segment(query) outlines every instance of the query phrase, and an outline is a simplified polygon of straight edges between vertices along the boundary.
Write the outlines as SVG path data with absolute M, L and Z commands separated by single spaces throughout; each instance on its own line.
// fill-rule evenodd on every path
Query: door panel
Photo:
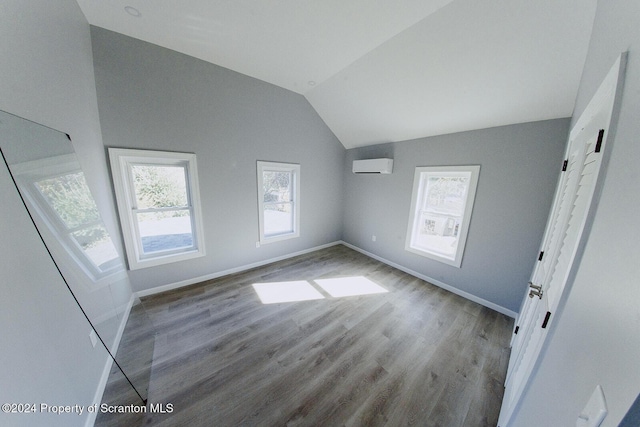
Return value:
M 557 255 L 560 248 L 559 243 L 566 233 L 567 221 L 575 195 L 580 165 L 579 161 L 582 157 L 579 149 L 573 149 L 567 163 L 567 169 L 560 177 L 560 184 L 556 197 L 557 201 L 552 211 L 548 227 L 550 231 L 543 245 L 544 256 L 537 264 L 532 274 L 531 283 L 539 285 L 547 282 L 551 272 L 557 263 Z M 514 384 L 513 374 L 520 371 L 523 359 L 527 350 L 535 328 L 542 323 L 541 309 L 547 308 L 548 287 L 543 288 L 543 298 L 529 297 L 530 288 L 527 290 L 521 313 L 516 323 L 521 326 L 518 333 L 514 336 L 506 384 Z M 545 316 L 547 310 L 543 310 Z

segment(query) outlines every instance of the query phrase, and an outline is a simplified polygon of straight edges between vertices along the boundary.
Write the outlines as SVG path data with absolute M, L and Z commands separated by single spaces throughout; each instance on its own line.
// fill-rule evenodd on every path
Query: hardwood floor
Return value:
M 145 298 L 143 303 L 157 331 L 149 391 L 149 404 L 173 404 L 172 413 L 146 413 L 140 421 L 143 425 L 164 426 L 379 426 L 496 426 L 508 358 L 512 319 L 413 277 L 343 246 L 330 248 L 185 288 Z M 251 284 L 305 280 L 325 298 L 317 300 L 263 304 Z M 362 276 L 389 292 L 355 296 L 333 297 L 318 285 L 317 279 Z

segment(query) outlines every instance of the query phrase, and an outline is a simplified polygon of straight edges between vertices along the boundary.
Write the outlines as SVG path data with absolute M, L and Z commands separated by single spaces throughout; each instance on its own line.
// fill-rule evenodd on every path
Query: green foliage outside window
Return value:
M 147 166 L 137 165 L 133 167 L 133 175 L 138 209 L 167 208 L 184 208 L 188 206 L 187 199 L 185 172 L 184 167 L 166 166 Z M 153 213 L 153 219 L 175 217 L 189 216 L 189 211 L 183 209 L 160 212 Z

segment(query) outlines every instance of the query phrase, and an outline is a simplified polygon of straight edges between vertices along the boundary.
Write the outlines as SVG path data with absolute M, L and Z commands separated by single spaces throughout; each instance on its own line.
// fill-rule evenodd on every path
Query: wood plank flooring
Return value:
M 147 413 L 140 417 L 140 425 L 169 426 L 496 426 L 501 401 L 508 358 L 512 319 L 413 277 L 343 246 L 336 246 L 251 270 L 143 299 L 143 304 L 157 331 L 149 391 L 149 404 L 173 404 L 173 413 Z M 317 300 L 263 304 L 251 284 L 305 280 L 325 297 Z M 333 297 L 318 285 L 317 279 L 364 276 L 386 289 L 387 293 L 340 297 Z

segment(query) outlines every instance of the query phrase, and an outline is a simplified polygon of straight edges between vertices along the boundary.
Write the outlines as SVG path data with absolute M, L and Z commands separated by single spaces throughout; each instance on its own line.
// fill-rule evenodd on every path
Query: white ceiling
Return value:
M 291 90 L 304 95 L 346 148 L 496 126 L 571 116 L 586 54 L 597 0 L 190 0 L 77 0 L 89 23 L 184 53 Z M 141 15 L 135 18 L 124 10 L 127 6 L 135 8 Z

